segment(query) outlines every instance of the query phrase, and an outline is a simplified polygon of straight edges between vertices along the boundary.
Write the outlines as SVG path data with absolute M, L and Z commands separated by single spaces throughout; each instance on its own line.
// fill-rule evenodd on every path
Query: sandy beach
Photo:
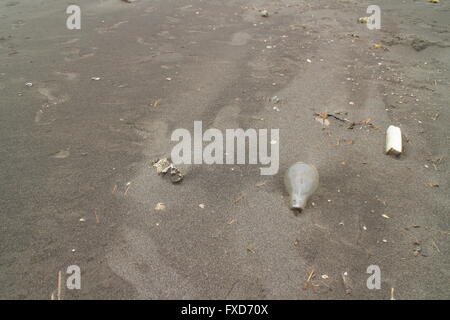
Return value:
M 433 4 L 425 0 L 377 1 L 381 11 L 381 29 L 371 30 L 358 21 L 372 2 L 351 0 L 227 0 L 139 0 L 129 3 L 118 0 L 1 0 L 0 11 L 0 299 L 68 299 L 449 299 L 450 172 L 449 167 L 450 125 L 450 1 Z M 195 121 L 202 121 L 204 128 L 279 129 L 279 172 L 274 175 L 261 175 L 258 164 L 180 164 L 185 179 L 176 185 L 157 173 L 151 162 L 172 155 L 171 133 L 180 127 L 193 131 Z M 315 165 L 320 175 L 320 186 L 300 215 L 289 209 L 289 197 L 282 182 L 285 170 L 297 160 Z M 392 124 L 402 129 L 404 150 L 399 157 L 384 154 L 386 130 Z M 65 289 L 66 269 L 73 264 L 81 268 L 81 290 Z M 66 9 L 70 3 L 81 7 L 81 30 L 68 30 Z M 370 264 L 381 269 L 381 289 L 370 290 L 366 283 Z

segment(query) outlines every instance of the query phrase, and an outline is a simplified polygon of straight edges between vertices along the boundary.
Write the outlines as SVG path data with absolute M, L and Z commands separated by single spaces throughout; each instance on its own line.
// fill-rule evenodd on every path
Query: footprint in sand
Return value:
M 238 118 L 241 111 L 240 107 L 236 105 L 230 105 L 222 108 L 220 110 L 217 114 L 213 123 L 212 127 L 224 131 L 228 128 L 239 128 L 239 120 Z
M 238 32 L 234 34 L 233 35 L 230 44 L 234 46 L 241 46 L 246 45 L 251 38 L 251 35 L 247 33 L 243 32 Z
M 125 24 L 129 22 L 127 21 L 121 21 L 116 23 L 111 26 L 107 27 L 102 27 L 96 28 L 96 30 L 99 34 L 103 34 L 109 32 L 110 32 L 118 28 L 123 24 Z
M 84 53 L 82 53 L 80 48 L 74 48 L 63 52 L 62 54 L 65 56 L 64 59 L 67 62 L 71 62 L 76 61 L 94 56 L 96 53 L 94 52 L 98 49 L 96 47 L 92 47 L 92 52 Z
M 143 45 L 147 46 L 151 46 L 151 43 L 146 42 L 142 37 L 137 37 L 137 43 Z
M 63 72 L 55 71 L 54 73 L 57 75 L 63 76 L 65 79 L 66 80 L 71 81 L 75 80 L 79 78 L 79 74 L 78 73 L 68 72 Z
M 66 95 L 62 95 L 58 97 L 55 96 L 52 92 L 52 91 L 56 91 L 55 90 L 43 87 L 39 88 L 38 87 L 38 92 L 46 98 L 50 104 L 56 105 L 57 104 L 63 103 L 69 100 L 69 97 Z
M 63 45 L 69 45 L 77 42 L 81 39 L 77 38 L 73 38 L 75 39 L 71 39 L 65 42 L 61 43 Z
M 43 114 L 43 110 L 41 109 L 37 111 L 35 117 L 34 122 L 37 123 L 41 122 Z

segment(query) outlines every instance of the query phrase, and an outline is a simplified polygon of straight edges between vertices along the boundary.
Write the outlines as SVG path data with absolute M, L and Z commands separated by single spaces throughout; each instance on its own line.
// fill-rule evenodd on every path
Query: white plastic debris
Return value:
M 297 162 L 290 167 L 286 172 L 284 181 L 287 190 L 290 195 L 290 205 L 291 209 L 297 210 L 301 212 L 306 206 L 308 199 L 317 189 L 319 184 L 319 174 L 315 166 L 311 165 L 301 162 Z
M 398 127 L 392 125 L 388 127 L 386 134 L 386 144 L 385 153 L 388 154 L 400 155 L 402 152 L 402 138 L 401 129 Z
M 158 211 L 162 211 L 166 209 L 166 205 L 163 203 L 157 203 L 156 207 L 155 205 L 155 210 Z

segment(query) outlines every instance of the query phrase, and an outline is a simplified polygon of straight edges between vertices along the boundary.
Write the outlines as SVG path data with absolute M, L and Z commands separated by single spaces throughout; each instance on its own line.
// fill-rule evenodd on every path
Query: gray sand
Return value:
M 369 30 L 357 21 L 371 2 L 351 0 L 260 0 L 251 2 L 242 0 L 139 0 L 131 5 L 118 0 L 80 0 L 82 30 L 66 29 L 66 0 L 1 0 L 0 5 L 0 219 L 0 299 L 48 299 L 58 286 L 58 272 L 75 263 L 82 271 L 82 290 L 61 290 L 65 299 L 390 299 L 392 287 L 396 299 L 450 299 L 449 222 L 450 2 L 431 4 L 424 0 L 377 1 L 382 10 L 382 30 Z M 177 186 L 157 175 L 149 163 L 157 157 L 170 156 L 172 131 L 177 128 L 192 130 L 194 120 L 202 120 L 205 128 L 280 128 L 280 172 L 273 176 L 260 176 L 259 165 L 185 165 L 186 179 Z M 283 185 L 283 173 L 296 160 L 314 164 L 320 172 L 320 186 L 307 208 L 298 216 L 289 210 L 288 196 Z M 397 159 L 383 154 L 386 128 L 392 124 L 402 127 L 406 152 Z M 349 124 L 329 117 L 329 127 L 314 120 L 314 113 L 339 113 L 353 122 L 368 121 L 348 129 Z M 369 290 L 366 285 L 368 265 L 378 265 L 381 270 L 381 290 Z M 303 288 L 311 270 L 315 270 L 314 287 Z M 347 294 L 341 275 L 347 272 L 351 294 Z M 275 111 L 270 98 L 276 95 L 281 99 Z M 166 205 L 165 211 L 153 210 L 160 201 Z M 271 14 L 265 19 L 257 10 L 264 8 Z

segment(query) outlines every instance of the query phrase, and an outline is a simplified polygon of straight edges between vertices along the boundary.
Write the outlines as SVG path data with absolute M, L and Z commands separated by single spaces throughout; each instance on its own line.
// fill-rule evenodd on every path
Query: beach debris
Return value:
M 34 85 L 32 84 L 34 83 L 28 82 L 24 84 L 28 87 L 32 87 Z
M 154 209 L 157 211 L 164 211 L 166 209 L 166 205 L 163 203 L 157 203 L 157 204 Z
M 358 20 L 359 23 L 368 23 L 369 19 L 369 17 L 360 17 Z
M 205 204 L 201 203 L 200 205 L 199 203 L 199 207 L 202 209 L 206 208 L 205 207 Z
M 379 128 L 372 124 L 370 117 L 369 119 L 358 121 L 360 122 L 352 122 L 348 128 L 349 129 L 354 129 L 355 126 L 359 126 L 364 127 L 366 126 L 373 129 L 378 130 Z
M 313 284 L 312 281 L 316 276 L 315 271 L 313 268 L 309 273 L 308 277 L 303 287 L 303 290 L 307 290 L 307 288 L 311 285 L 313 288 L 314 290 L 314 287 L 318 287 L 318 285 Z
M 438 171 L 438 167 L 437 166 L 442 162 L 443 158 L 442 155 L 441 157 L 434 158 L 432 159 L 428 159 L 429 163 L 430 161 L 436 171 Z
M 416 242 L 414 243 L 415 247 L 413 251 L 414 256 L 416 256 L 416 257 L 420 255 L 421 255 L 422 251 L 422 247 L 421 247 L 419 242 Z
M 158 99 L 156 100 L 152 103 L 150 105 L 155 108 L 161 103 L 162 99 Z
M 274 96 L 270 99 L 272 103 L 276 104 L 280 102 L 281 100 L 279 97 L 275 95 L 276 96 Z
M 402 152 L 402 138 L 401 129 L 398 127 L 392 125 L 388 127 L 386 134 L 386 141 L 385 154 L 393 154 L 397 156 L 401 154 Z
M 263 10 L 260 11 L 261 16 L 264 17 L 269 17 L 269 13 L 268 10 L 263 9 Z
M 327 118 L 331 117 L 337 120 L 344 122 L 349 122 L 349 120 L 345 118 L 342 118 L 338 116 L 335 114 L 324 112 L 320 113 L 314 113 L 314 115 L 316 118 L 317 121 L 317 118 L 325 119 L 329 119 Z
M 355 144 L 354 143 L 354 141 L 352 140 L 341 139 L 337 139 L 336 142 L 335 146 L 340 146 L 342 141 L 342 144 L 351 145 Z
M 62 271 L 58 271 L 58 281 L 56 290 L 54 290 L 51 294 L 50 300 L 62 300 Z
M 234 201 L 234 204 L 236 204 L 240 201 L 245 198 L 246 194 L 242 192 L 242 193 L 239 194 Z
M 67 158 L 70 154 L 71 153 L 67 150 L 63 150 L 61 151 L 60 151 L 52 155 L 52 158 L 61 159 Z
M 138 0 L 122 0 L 122 2 L 129 3 L 133 3 L 137 1 Z
M 342 272 L 342 279 L 344 287 L 346 294 L 351 294 L 352 290 L 352 289 L 349 276 L 348 277 L 348 272 L 344 272 L 343 274 Z
M 102 79 L 99 77 L 91 77 L 91 80 L 96 81 L 98 81 Z
M 439 248 L 433 238 L 432 241 L 432 246 L 440 253 L 441 252 Z
M 82 222 L 86 222 L 86 219 L 84 218 L 80 218 L 79 221 Z
M 390 217 L 388 215 L 384 214 L 381 215 L 381 216 L 386 219 L 390 219 Z
M 127 195 L 128 191 L 131 186 L 131 182 L 127 182 L 125 192 L 124 190 L 124 195 Z
M 390 300 L 396 300 L 394 296 L 394 289 L 392 286 L 390 293 Z
M 440 2 L 440 0 L 428 0 L 429 3 L 434 3 L 435 4 Z
M 96 219 L 96 223 L 99 224 L 100 222 L 99 216 L 98 215 L 96 211 L 97 210 L 94 210 L 94 214 Z
M 323 125 L 328 126 L 330 125 L 330 121 L 326 118 L 328 118 L 328 114 L 326 113 L 323 113 L 319 114 L 315 114 L 315 120 L 322 124 Z
M 170 160 L 166 158 L 161 158 L 163 159 L 158 159 L 155 161 L 153 161 L 152 166 L 156 168 L 157 173 L 165 175 L 169 172 L 171 182 L 175 184 L 176 183 L 178 183 L 182 181 L 184 177 L 184 173 L 181 172 L 178 168 L 173 165 Z
M 155 162 L 153 163 L 153 167 L 155 167 L 158 174 L 163 173 L 167 173 L 170 168 L 171 168 L 172 164 L 167 158 L 162 158 L 164 159 L 159 159 Z
M 436 187 L 434 188 L 439 187 L 439 184 L 431 183 L 426 184 L 430 187 Z
M 287 190 L 290 195 L 290 205 L 291 209 L 297 210 L 300 212 L 305 208 L 308 200 L 311 195 L 317 190 L 319 183 L 319 174 L 315 166 L 311 165 L 302 162 L 298 162 L 294 164 L 286 171 L 284 179 L 285 186 Z

